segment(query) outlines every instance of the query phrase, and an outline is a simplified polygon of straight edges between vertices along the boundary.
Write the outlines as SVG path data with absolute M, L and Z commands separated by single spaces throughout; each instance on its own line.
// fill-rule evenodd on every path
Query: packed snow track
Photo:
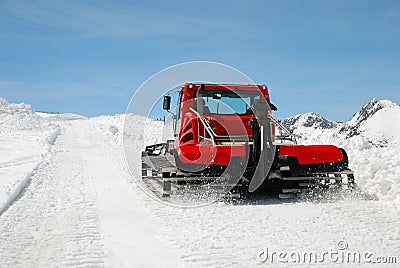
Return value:
M 1 267 L 31 266 L 36 267 L 77 266 L 114 266 L 137 267 L 145 263 L 150 267 L 158 264 L 152 255 L 155 251 L 161 259 L 165 253 L 164 264 L 178 267 L 182 260 L 160 239 L 156 239 L 159 228 L 153 215 L 149 214 L 137 198 L 137 194 L 128 183 L 126 176 L 122 176 L 120 169 L 124 163 L 122 154 L 114 148 L 88 119 L 65 123 L 61 122 L 62 131 L 50 153 L 51 157 L 40 165 L 18 198 L 0 217 L 0 251 Z

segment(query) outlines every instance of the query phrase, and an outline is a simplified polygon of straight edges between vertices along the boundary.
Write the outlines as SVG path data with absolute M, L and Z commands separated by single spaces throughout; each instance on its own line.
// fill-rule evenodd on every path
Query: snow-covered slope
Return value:
M 30 131 L 39 131 L 47 129 L 47 124 L 42 120 L 41 116 L 36 114 L 32 109 L 30 105 L 24 103 L 18 104 L 9 103 L 6 99 L 0 97 L 0 132 L 5 133 L 3 132 Z
M 30 105 L 22 103 L 18 104 L 9 103 L 6 99 L 0 98 L 0 213 L 19 193 L 25 185 L 34 171 L 45 158 L 50 149 L 50 145 L 53 144 L 55 139 L 59 133 L 58 126 L 52 123 L 34 112 Z
M 124 127 L 129 128 L 130 137 L 126 136 L 125 138 L 130 138 L 136 143 L 140 143 L 142 147 L 146 145 L 161 143 L 162 142 L 173 137 L 171 125 L 164 125 L 163 121 L 158 121 L 132 114 L 124 115 L 126 114 L 117 114 L 113 116 L 101 116 L 94 118 L 98 123 L 98 128 L 112 141 L 119 146 L 123 146 L 123 135 Z M 124 132 L 127 132 L 126 128 Z
M 350 163 L 350 168 L 355 170 L 356 180 L 361 189 L 383 200 L 400 200 L 400 106 L 388 100 L 381 100 L 373 99 L 365 105 L 347 122 L 332 122 L 315 113 L 300 114 L 284 120 L 283 124 L 295 134 L 300 144 L 333 144 L 343 148 L 348 152 Z
M 338 140 L 342 140 L 346 137 L 338 131 L 343 127 L 344 124 L 340 122 L 336 122 L 325 119 L 324 117 L 318 114 L 312 112 L 312 113 L 301 114 L 285 119 L 282 123 L 291 131 L 295 134 L 297 139 L 303 144 L 323 144 L 327 142 L 331 143 Z
M 381 100 L 373 99 L 365 105 L 346 123 L 341 122 L 331 121 L 316 113 L 312 113 L 300 114 L 283 120 L 283 124 L 290 130 L 294 132 L 302 142 L 325 143 L 328 141 L 339 143 L 356 136 L 360 136 L 364 138 L 371 144 L 376 146 L 395 145 L 400 145 L 400 106 L 388 100 Z
M 375 145 L 382 146 L 390 145 L 399 146 L 400 144 L 400 107 L 399 105 L 388 100 L 381 100 L 373 99 L 358 112 L 352 118 L 346 125 L 348 129 L 349 137 L 360 135 L 366 138 L 371 143 Z

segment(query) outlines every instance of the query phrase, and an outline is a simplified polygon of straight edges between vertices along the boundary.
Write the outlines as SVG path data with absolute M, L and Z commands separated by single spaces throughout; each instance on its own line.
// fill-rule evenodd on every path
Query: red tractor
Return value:
M 246 192 L 261 191 L 273 192 L 281 198 L 290 198 L 294 197 L 305 188 L 315 187 L 320 188 L 343 187 L 352 188 L 354 184 L 353 172 L 348 168 L 348 160 L 346 152 L 342 149 L 332 145 L 297 145 L 294 135 L 290 132 L 277 120 L 273 116 L 272 111 L 277 108 L 271 103 L 268 88 L 264 85 L 218 84 L 186 83 L 179 91 L 178 103 L 174 117 L 174 133 L 175 139 L 159 144 L 147 146 L 142 155 L 142 169 L 144 178 L 148 178 L 147 173 L 148 169 L 152 170 L 153 178 L 162 178 L 163 185 L 163 195 L 168 197 L 171 192 L 171 182 L 177 185 L 197 181 L 211 181 L 216 178 L 227 177 L 242 190 L 246 188 Z M 164 110 L 171 110 L 171 96 L 165 95 L 163 105 Z

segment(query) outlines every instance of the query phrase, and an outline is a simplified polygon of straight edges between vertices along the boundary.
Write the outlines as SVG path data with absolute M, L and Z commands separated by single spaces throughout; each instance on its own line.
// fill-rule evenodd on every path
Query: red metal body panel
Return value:
M 283 145 L 285 146 L 280 146 L 279 150 L 279 154 L 285 156 L 292 156 L 297 158 L 299 164 L 314 164 L 323 163 L 338 162 L 343 161 L 344 157 L 340 149 L 333 145 Z
M 208 145 L 200 145 L 196 144 L 198 145 L 180 146 L 177 151 L 179 158 L 182 163 L 189 164 L 201 164 L 208 165 L 210 164 L 220 166 L 228 166 L 231 157 L 240 156 L 245 156 L 246 150 L 245 146 L 224 146 L 220 145 L 216 146 Z

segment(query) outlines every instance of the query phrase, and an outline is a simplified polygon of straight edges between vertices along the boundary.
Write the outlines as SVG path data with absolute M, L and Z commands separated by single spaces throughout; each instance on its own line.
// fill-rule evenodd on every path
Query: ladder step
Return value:
M 287 181 L 292 181 L 307 180 L 312 180 L 321 179 L 318 177 L 283 177 L 282 180 Z
M 314 187 L 319 185 L 318 183 L 314 183 L 310 182 L 309 183 L 305 182 L 307 183 L 300 183 L 302 182 L 298 183 L 299 186 L 304 187 Z
M 282 189 L 282 192 L 285 193 L 296 193 L 301 192 L 301 189 L 293 188 L 288 189 L 290 188 L 286 189 Z
M 281 199 L 292 199 L 297 198 L 297 194 L 289 193 L 283 193 L 285 194 L 280 194 L 277 196 Z
M 280 171 L 290 171 L 290 166 L 282 166 L 281 168 L 280 166 Z

